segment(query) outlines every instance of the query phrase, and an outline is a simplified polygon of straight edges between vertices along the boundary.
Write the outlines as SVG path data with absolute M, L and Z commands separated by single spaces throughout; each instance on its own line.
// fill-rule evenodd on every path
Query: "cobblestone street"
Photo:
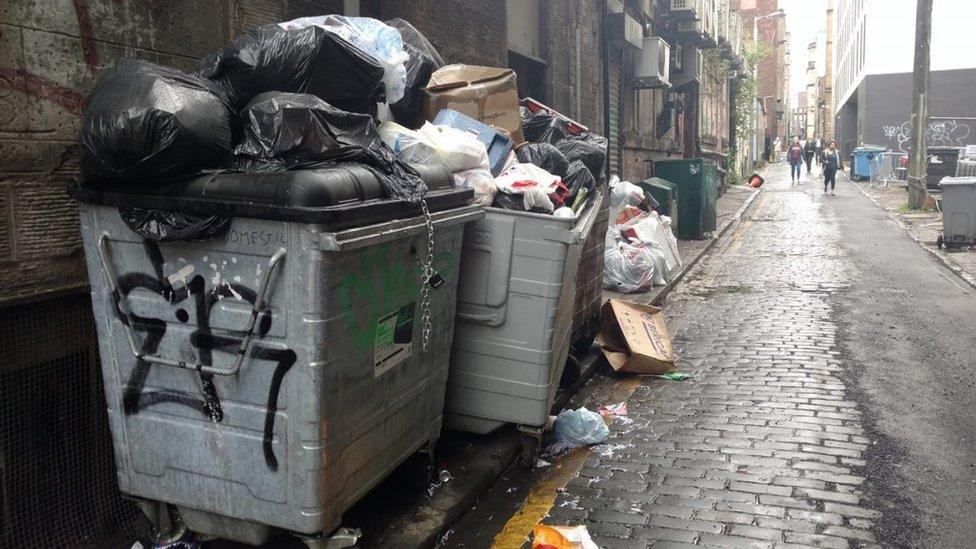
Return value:
M 851 547 L 918 542 L 893 531 L 878 539 L 886 509 L 896 508 L 894 519 L 911 530 L 910 502 L 878 499 L 868 493 L 868 455 L 877 442 L 862 413 L 863 404 L 849 385 L 854 364 L 841 350 L 837 302 L 858 277 L 856 263 L 842 244 L 841 220 L 830 201 L 868 201 L 845 180 L 835 196 L 824 195 L 817 181 L 790 186 L 784 166 L 774 166 L 754 207 L 667 299 L 665 310 L 681 368 L 695 377 L 681 383 L 649 377 L 618 376 L 603 370 L 569 406 L 596 407 L 626 399 L 629 416 L 615 418 L 607 443 L 593 448 L 568 477 L 565 488 L 553 491 L 554 501 L 544 522 L 559 525 L 585 524 L 600 547 Z M 480 541 L 462 533 L 474 525 L 461 521 L 451 547 L 484 547 L 491 526 L 481 526 Z M 889 484 L 889 492 L 899 480 L 879 473 L 874 484 Z M 513 546 L 504 531 L 493 539 L 496 547 Z M 879 227 L 907 240 L 892 223 Z

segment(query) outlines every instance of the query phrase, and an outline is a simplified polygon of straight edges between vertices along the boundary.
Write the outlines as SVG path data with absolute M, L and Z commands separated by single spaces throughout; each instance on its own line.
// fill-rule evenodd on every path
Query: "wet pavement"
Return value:
M 682 369 L 695 377 L 680 383 L 644 376 L 620 376 L 604 367 L 573 401 L 571 406 L 627 402 L 628 416 L 615 418 L 606 443 L 561 457 L 555 464 L 530 472 L 512 468 L 444 538 L 443 547 L 519 547 L 536 522 L 586 526 L 600 547 L 849 547 L 883 545 L 968 546 L 976 535 L 974 452 L 976 409 L 972 376 L 976 358 L 971 331 L 976 305 L 972 289 L 935 261 L 847 180 L 839 180 L 837 196 L 824 195 L 818 181 L 790 185 L 786 166 L 776 164 L 767 172 L 767 185 L 751 211 L 668 298 L 664 307 Z

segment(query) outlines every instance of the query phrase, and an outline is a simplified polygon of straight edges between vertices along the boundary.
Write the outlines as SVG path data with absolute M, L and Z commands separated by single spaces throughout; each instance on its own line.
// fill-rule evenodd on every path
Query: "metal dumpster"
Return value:
M 448 171 L 437 168 L 424 169 L 430 225 L 415 204 L 372 197 L 376 179 L 367 170 L 353 166 L 320 170 L 303 170 L 272 174 L 214 174 L 147 194 L 75 188 L 69 192 L 81 203 L 81 223 L 120 487 L 158 523 L 169 521 L 174 506 L 189 530 L 253 544 L 264 543 L 278 529 L 314 536 L 305 541 L 314 548 L 339 525 L 343 513 L 413 452 L 431 448 L 439 434 L 454 322 L 458 267 L 464 225 L 485 215 L 479 208 L 467 206 L 472 191 L 453 188 Z M 119 205 L 231 216 L 228 228 L 219 237 L 158 243 L 142 238 L 122 220 Z M 420 265 L 431 233 L 433 237 L 433 266 L 446 282 L 429 290 L 429 333 L 425 328 Z
M 976 177 L 944 177 L 940 184 L 942 191 L 942 202 L 943 231 L 938 238 L 937 245 L 948 248 L 967 247 L 976 244 Z
M 601 210 L 603 195 L 597 192 L 575 219 L 487 207 L 485 217 L 466 228 L 460 275 L 454 345 L 445 409 L 445 426 L 451 429 L 479 433 L 488 433 L 506 423 L 515 423 L 529 436 L 527 450 L 533 452 L 537 449 L 569 350 L 577 275 L 583 243 Z

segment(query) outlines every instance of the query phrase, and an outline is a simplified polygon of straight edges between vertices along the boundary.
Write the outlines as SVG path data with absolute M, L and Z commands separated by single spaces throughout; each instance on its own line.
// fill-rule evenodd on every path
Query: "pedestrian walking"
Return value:
M 803 150 L 803 156 L 806 166 L 806 170 L 808 176 L 811 172 L 811 163 L 816 153 L 815 143 L 813 138 L 807 140 Z
M 818 165 L 822 165 L 822 157 L 824 149 L 824 142 L 819 137 L 815 139 L 815 158 Z
M 830 141 L 827 148 L 822 154 L 821 161 L 823 165 L 824 187 L 824 193 L 828 193 L 828 184 L 830 189 L 830 194 L 834 196 L 834 191 L 836 183 L 836 172 L 844 169 L 840 154 L 837 148 L 835 141 Z
M 803 149 L 800 143 L 799 137 L 795 137 L 787 152 L 787 157 L 789 161 L 791 169 L 791 181 L 794 185 L 799 180 L 801 173 L 801 168 L 803 156 Z

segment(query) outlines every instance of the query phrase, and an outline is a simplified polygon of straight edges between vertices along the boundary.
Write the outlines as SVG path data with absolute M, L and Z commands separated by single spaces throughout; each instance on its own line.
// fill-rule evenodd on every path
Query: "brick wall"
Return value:
M 448 63 L 460 63 L 507 67 L 507 35 L 506 4 L 505 0 L 415 0 L 407 2 L 399 0 L 381 0 L 380 7 L 382 18 L 400 17 L 410 22 L 429 39 Z
M 757 25 L 760 41 L 774 46 L 773 51 L 757 67 L 757 96 L 771 98 L 767 100 L 766 127 L 765 135 L 771 142 L 785 131 L 785 121 L 776 119 L 776 107 L 785 108 L 784 89 L 787 69 L 786 65 L 785 24 L 783 17 L 769 17 L 759 20 Z M 751 40 L 755 18 L 772 13 L 781 7 L 779 0 L 738 0 L 732 4 L 739 10 L 742 17 L 743 40 Z
M 0 12 L 0 300 L 84 284 L 86 278 L 82 256 L 76 207 L 65 195 L 65 185 L 76 172 L 75 145 L 84 98 L 106 67 L 114 66 L 122 57 L 142 57 L 158 63 L 186 69 L 194 67 L 201 56 L 226 42 L 238 13 L 225 2 L 201 2 L 190 0 L 158 2 L 107 0 L 77 0 L 73 2 L 13 2 Z

